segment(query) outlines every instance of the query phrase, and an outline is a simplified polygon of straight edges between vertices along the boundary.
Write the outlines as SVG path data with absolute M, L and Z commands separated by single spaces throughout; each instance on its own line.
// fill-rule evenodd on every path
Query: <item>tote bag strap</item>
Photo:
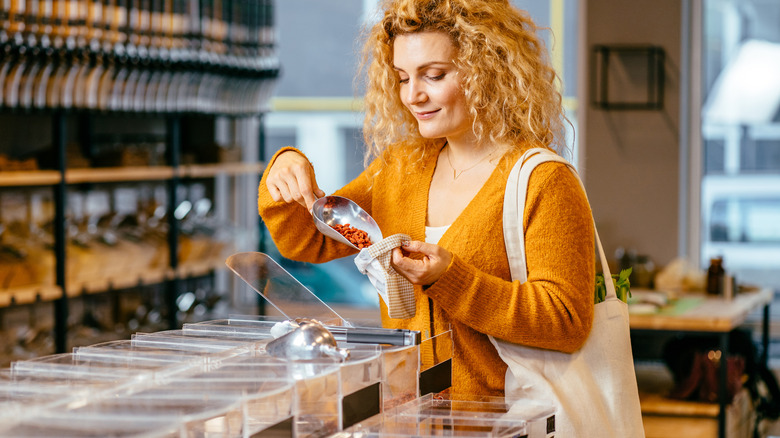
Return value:
M 523 283 L 527 280 L 527 267 L 526 263 L 523 225 L 522 221 L 530 175 L 537 165 L 545 162 L 554 161 L 562 163 L 568 167 L 580 184 L 587 199 L 587 193 L 581 180 L 575 168 L 565 159 L 545 148 L 532 148 L 524 153 L 511 170 L 507 182 L 504 200 L 503 217 L 504 239 L 512 278 Z M 611 274 L 594 220 L 594 227 L 595 239 L 602 267 L 608 298 L 612 297 L 617 298 L 613 282 L 605 279 L 611 279 Z

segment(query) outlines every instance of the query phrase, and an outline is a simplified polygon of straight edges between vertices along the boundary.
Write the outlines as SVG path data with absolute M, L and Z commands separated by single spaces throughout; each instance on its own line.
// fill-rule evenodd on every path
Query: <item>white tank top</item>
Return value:
M 451 225 L 444 225 L 446 226 L 433 227 L 425 226 L 425 239 L 426 243 L 437 244 L 440 240 L 443 235 L 448 229 Z

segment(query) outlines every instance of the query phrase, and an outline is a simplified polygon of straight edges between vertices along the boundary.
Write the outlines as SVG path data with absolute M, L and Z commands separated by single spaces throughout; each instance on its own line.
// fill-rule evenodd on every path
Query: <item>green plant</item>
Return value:
M 627 302 L 627 298 L 631 296 L 629 277 L 633 269 L 631 268 L 621 270 L 620 274 L 612 274 L 612 279 L 615 289 L 617 297 L 622 301 Z M 605 300 L 606 296 L 606 288 L 603 274 L 599 273 L 596 276 L 595 290 L 594 303 L 597 304 Z

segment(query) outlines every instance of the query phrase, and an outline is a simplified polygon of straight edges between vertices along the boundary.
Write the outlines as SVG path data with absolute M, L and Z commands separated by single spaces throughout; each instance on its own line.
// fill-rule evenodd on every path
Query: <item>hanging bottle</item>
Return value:
M 26 4 L 25 0 L 11 0 L 8 6 L 9 14 L 7 29 L 8 31 L 8 37 L 13 40 L 17 40 L 21 44 L 22 34 L 25 28 L 25 14 Z
M 17 47 L 17 54 L 15 58 L 15 62 L 11 65 L 7 74 L 3 79 L 2 85 L 4 89 L 2 102 L 5 107 L 12 108 L 17 108 L 19 101 L 19 91 L 21 82 L 25 72 L 30 62 L 30 55 L 29 50 L 26 45 L 21 45 Z
M 102 26 L 103 20 L 103 0 L 88 0 L 88 11 L 86 19 L 87 37 L 87 43 L 94 51 L 97 46 L 98 48 L 103 32 Z
M 8 37 L 8 27 L 10 26 L 11 0 L 0 0 L 0 43 L 6 44 Z
M 114 47 L 118 44 L 123 44 L 127 41 L 128 23 L 129 4 L 128 0 L 116 0 L 114 7 L 114 13 L 112 25 L 112 44 Z
M 44 46 L 43 49 L 43 54 L 42 67 L 39 71 L 34 81 L 33 87 L 32 106 L 37 109 L 43 109 L 47 107 L 47 88 L 51 78 L 58 66 L 56 59 L 55 52 L 52 47 Z
M 29 48 L 37 44 L 37 39 L 39 31 L 39 0 L 26 0 L 25 13 L 24 11 L 25 33 L 25 41 Z
M 19 83 L 18 98 L 17 104 L 19 108 L 30 109 L 33 107 L 33 99 L 35 88 L 35 81 L 39 71 L 43 67 L 43 63 L 45 59 L 44 54 L 44 49 L 36 45 L 30 51 L 28 57 L 30 58 L 28 67 L 22 74 L 21 82 Z
M 54 0 L 39 0 L 38 11 L 39 20 L 38 21 L 38 32 L 41 38 L 49 40 L 53 32 L 54 4 Z
M 64 0 L 65 6 L 63 21 L 63 25 L 64 37 L 68 46 L 74 47 L 78 44 L 82 23 L 85 19 L 80 15 L 82 10 L 79 0 Z

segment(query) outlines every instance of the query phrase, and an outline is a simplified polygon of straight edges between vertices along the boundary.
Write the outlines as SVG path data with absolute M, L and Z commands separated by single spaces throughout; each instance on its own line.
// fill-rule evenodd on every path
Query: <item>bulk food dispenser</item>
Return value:
M 187 333 L 207 333 L 214 336 L 225 336 L 235 338 L 266 339 L 278 336 L 274 331 L 287 322 L 303 319 L 312 319 L 322 322 L 341 347 L 349 350 L 351 355 L 364 355 L 373 350 L 380 354 L 382 378 L 382 397 L 377 408 L 386 409 L 430 392 L 439 392 L 451 387 L 452 340 L 450 331 L 421 342 L 421 335 L 418 331 L 357 326 L 339 315 L 267 255 L 260 252 L 236 253 L 227 260 L 227 266 L 267 301 L 280 316 L 252 316 L 238 315 L 225 319 L 184 325 L 182 332 Z M 365 399 L 355 405 L 377 405 Z M 342 426 L 347 427 L 351 422 L 348 417 Z
M 440 436 L 477 438 L 482 437 L 532 438 L 553 438 L 555 434 L 555 411 L 551 404 L 528 400 L 518 400 L 509 404 L 503 397 L 488 397 L 451 394 L 429 394 L 356 424 L 333 435 L 338 438 L 409 437 L 431 437 Z
M 441 393 L 451 385 L 452 340 L 450 331 L 422 341 L 419 332 L 359 326 L 343 319 L 264 253 L 241 253 L 228 258 L 228 266 L 269 302 L 279 316 L 231 316 L 225 319 L 183 325 L 183 329 L 134 334 L 130 339 L 77 347 L 71 352 L 15 362 L 0 374 L 0 437 L 68 436 L 73 437 L 244 437 L 405 436 L 511 437 L 548 438 L 554 433 L 554 417 L 551 407 L 522 400 L 508 407 L 503 400 Z
M 450 385 L 452 345 L 449 333 L 421 342 L 419 332 L 357 326 L 342 318 L 266 255 L 261 253 L 242 253 L 228 260 L 229 267 L 266 299 L 281 317 L 232 316 L 227 319 L 186 325 L 180 330 L 133 334 L 131 339 L 74 348 L 74 352 L 15 362 L 0 377 L 0 437 L 67 436 L 118 436 L 159 437 L 202 436 L 238 437 L 259 436 L 291 436 L 316 437 L 330 435 L 420 396 L 422 391 L 441 391 Z M 296 356 L 294 344 L 280 350 L 278 346 L 290 335 L 299 333 L 303 324 L 316 324 L 331 335 L 336 355 L 303 358 Z M 421 367 L 420 357 L 436 358 Z

